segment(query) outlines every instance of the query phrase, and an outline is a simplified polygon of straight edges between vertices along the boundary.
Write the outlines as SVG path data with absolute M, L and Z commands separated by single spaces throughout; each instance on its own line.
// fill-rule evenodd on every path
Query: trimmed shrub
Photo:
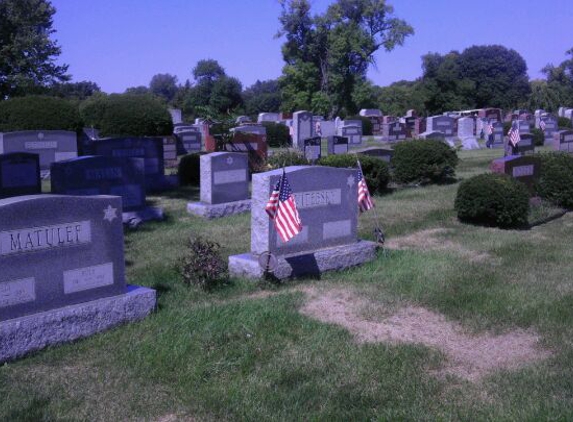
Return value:
M 443 183 L 453 180 L 455 176 L 455 168 L 458 162 L 456 151 L 443 142 L 438 140 L 411 140 L 413 141 L 400 142 L 394 146 L 394 154 L 391 160 L 396 180 L 403 183 L 419 183 L 423 184 L 432 183 Z
M 178 174 L 180 185 L 186 185 L 199 186 L 200 182 L 200 156 L 207 153 L 205 152 L 198 152 L 185 155 L 181 157 L 178 167 Z
M 222 258 L 219 251 L 220 245 L 202 237 L 190 238 L 188 246 L 189 250 L 186 256 L 181 259 L 180 265 L 180 269 L 184 282 L 189 285 L 195 285 L 200 287 L 205 290 L 209 290 L 220 285 L 228 283 L 228 275 L 226 262 Z
M 298 150 L 290 150 L 286 149 L 274 153 L 274 154 L 268 157 L 267 162 L 268 166 L 272 169 L 276 169 L 288 166 L 303 165 L 310 165 L 309 161 L 307 160 L 302 152 Z
M 150 95 L 116 94 L 109 95 L 95 95 L 89 98 L 80 105 L 80 113 L 86 125 L 100 129 L 100 136 L 157 136 L 170 135 L 173 131 L 173 127 L 171 117 L 165 105 L 158 99 Z
M 543 131 L 541 129 L 533 128 L 531 129 L 531 133 L 533 136 L 533 141 L 535 146 L 543 146 L 545 140 Z
M 569 119 L 564 117 L 558 117 L 558 127 L 561 129 L 569 129 L 573 128 L 573 124 L 572 120 Z
M 0 132 L 6 132 L 24 130 L 62 130 L 77 131 L 82 129 L 82 123 L 76 102 L 56 97 L 42 96 L 27 96 L 25 97 L 17 97 L 4 101 L 0 101 Z
M 390 177 L 388 164 L 382 160 L 371 156 L 350 154 L 342 154 L 338 155 L 332 155 L 321 158 L 317 164 L 321 165 L 342 168 L 357 168 L 357 159 L 359 159 L 369 190 L 371 194 L 384 192 L 386 190 Z
M 280 123 L 270 122 L 262 122 L 262 125 L 266 128 L 267 136 L 267 142 L 269 146 L 274 147 L 285 147 L 290 145 L 291 141 L 290 137 L 289 128 L 285 125 Z
M 368 117 L 357 115 L 353 115 L 355 116 L 346 117 L 345 120 L 361 120 L 362 122 L 362 132 L 363 136 L 372 136 L 373 132 L 373 127 L 372 123 Z
M 526 225 L 529 211 L 529 193 L 525 185 L 504 174 L 486 173 L 475 176 L 463 181 L 458 188 L 454 206 L 460 221 L 476 224 L 504 228 L 518 228 Z
M 556 205 L 573 210 L 573 156 L 563 152 L 550 152 L 536 155 L 540 158 L 540 177 L 536 185 L 538 195 Z

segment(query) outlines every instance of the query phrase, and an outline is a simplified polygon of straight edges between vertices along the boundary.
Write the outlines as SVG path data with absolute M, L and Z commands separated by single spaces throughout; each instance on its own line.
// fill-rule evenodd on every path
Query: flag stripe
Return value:
M 296 205 L 295 199 L 285 174 L 283 170 L 283 173 L 276 185 L 265 207 L 265 210 L 274 224 L 276 230 L 283 242 L 287 242 L 295 236 L 302 230 L 302 226 Z

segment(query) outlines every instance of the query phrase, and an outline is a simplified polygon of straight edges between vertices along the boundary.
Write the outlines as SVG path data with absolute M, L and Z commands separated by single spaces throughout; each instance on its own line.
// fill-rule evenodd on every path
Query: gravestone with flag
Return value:
M 259 256 L 266 254 L 276 258 L 277 265 L 273 275 L 280 279 L 301 276 L 307 274 L 319 274 L 325 271 L 340 269 L 363 263 L 374 258 L 376 246 L 374 242 L 359 240 L 357 235 L 359 186 L 358 170 L 316 166 L 295 166 L 253 175 L 252 190 L 251 225 L 251 252 L 229 257 L 229 271 L 232 275 L 258 279 L 263 276 L 264 271 L 259 265 Z

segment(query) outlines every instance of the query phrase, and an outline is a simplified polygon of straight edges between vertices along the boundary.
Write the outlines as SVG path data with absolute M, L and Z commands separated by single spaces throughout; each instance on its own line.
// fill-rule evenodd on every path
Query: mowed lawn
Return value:
M 125 243 L 128 283 L 154 287 L 159 295 L 157 311 L 144 320 L 81 341 L 49 349 L 0 367 L 0 421 L 258 421 L 513 420 L 518 421 L 573 420 L 573 213 L 527 230 L 513 231 L 463 225 L 457 221 L 453 206 L 457 184 L 403 189 L 376 199 L 378 217 L 386 233 L 387 244 L 376 260 L 361 267 L 323 275 L 321 279 L 304 279 L 277 285 L 234 279 L 231 284 L 209 293 L 184 285 L 177 269 L 190 235 L 202 235 L 220 243 L 224 257 L 250 250 L 250 214 L 208 222 L 186 214 L 186 202 L 198 199 L 198 189 L 187 188 L 148 200 L 166 208 L 167 222 L 146 224 L 140 230 L 126 233 Z M 461 151 L 457 176 L 461 179 L 487 171 L 491 159 L 500 155 L 501 150 Z M 360 237 L 372 240 L 376 216 L 372 211 L 360 216 Z

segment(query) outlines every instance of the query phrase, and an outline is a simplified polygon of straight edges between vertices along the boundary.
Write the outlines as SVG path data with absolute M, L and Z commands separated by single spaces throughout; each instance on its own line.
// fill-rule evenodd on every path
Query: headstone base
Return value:
M 377 246 L 375 242 L 360 240 L 353 244 L 321 249 L 316 251 L 277 257 L 277 264 L 272 275 L 278 279 L 295 278 L 308 275 L 319 275 L 325 271 L 339 270 L 358 265 L 375 259 Z M 243 277 L 253 279 L 259 279 L 264 276 L 263 270 L 259 264 L 258 257 L 250 253 L 229 256 L 229 272 L 231 276 Z
M 463 139 L 462 140 L 462 149 L 467 150 L 469 150 L 480 149 L 480 145 L 475 137 L 467 137 Z
M 112 328 L 121 324 L 142 319 L 154 310 L 156 302 L 156 291 L 148 288 L 137 286 L 128 286 L 128 291 L 124 294 L 72 305 L 44 312 L 0 322 L 0 363 L 21 357 L 31 352 L 39 350 L 49 346 L 81 339 Z
M 209 219 L 221 218 L 227 216 L 249 212 L 251 209 L 251 199 L 231 202 L 218 204 L 208 204 L 200 202 L 190 203 L 187 204 L 187 209 L 188 213 Z
M 145 207 L 139 210 L 129 211 L 124 211 L 122 214 L 122 220 L 123 224 L 131 225 L 138 224 L 142 222 L 155 220 L 160 221 L 165 220 L 164 209 L 159 207 Z

